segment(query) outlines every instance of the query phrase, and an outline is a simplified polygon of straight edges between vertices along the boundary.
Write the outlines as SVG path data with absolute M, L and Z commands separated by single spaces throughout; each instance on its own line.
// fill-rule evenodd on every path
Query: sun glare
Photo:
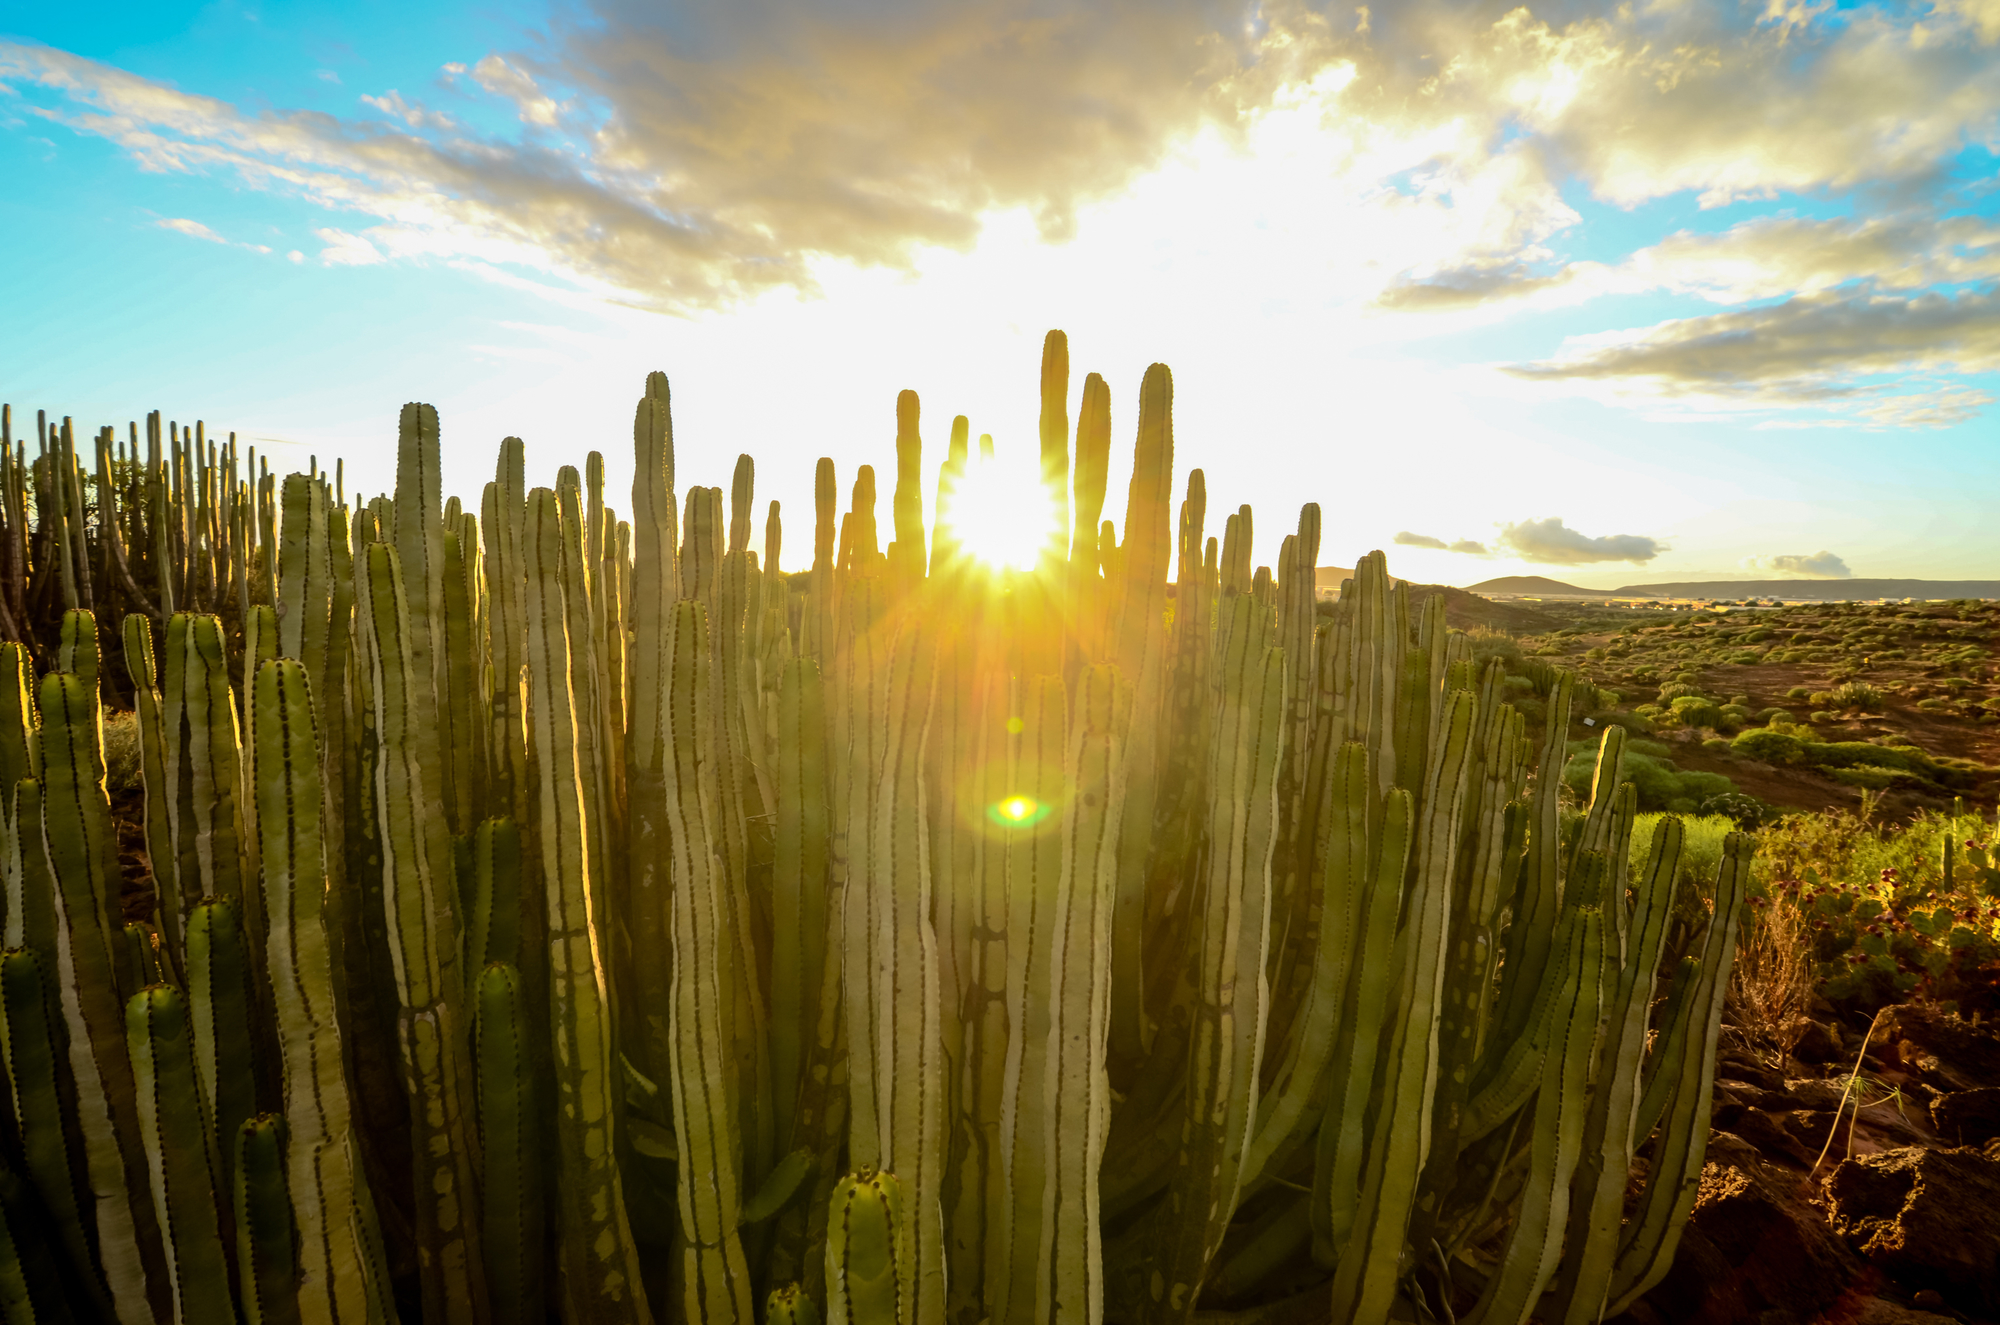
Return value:
M 1055 534 L 1052 499 L 1043 487 L 1032 459 L 1002 460 L 992 455 L 970 456 L 965 475 L 949 495 L 942 517 L 966 553 L 993 569 L 1030 570 Z

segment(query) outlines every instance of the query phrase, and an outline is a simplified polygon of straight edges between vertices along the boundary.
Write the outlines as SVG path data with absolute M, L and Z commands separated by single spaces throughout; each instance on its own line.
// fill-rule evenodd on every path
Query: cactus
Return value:
M 1575 845 L 1561 842 L 1557 801 L 1574 681 L 1552 670 L 1536 742 L 1492 669 L 1371 552 L 1332 604 L 1313 584 L 1327 509 L 1305 505 L 1271 568 L 1254 565 L 1255 512 L 1238 508 L 1209 536 L 1206 475 L 1190 472 L 1175 520 L 1171 374 L 1145 372 L 1123 531 L 1102 519 L 1112 440 L 1110 388 L 1092 373 L 1072 399 L 1068 340 L 1044 341 L 1037 453 L 1056 526 L 1033 570 L 991 571 L 960 541 L 973 427 L 956 417 L 927 529 L 919 397 L 897 397 L 893 490 L 878 522 L 875 468 L 858 466 L 843 514 L 832 460 L 816 466 L 812 569 L 784 575 L 776 502 L 754 551 L 755 462 L 739 457 L 730 489 L 676 487 L 668 382 L 652 374 L 636 409 L 630 523 L 607 505 L 600 453 L 530 492 L 522 441 L 507 438 L 476 513 L 443 494 L 436 411 L 404 407 L 394 497 L 350 498 L 339 467 L 277 477 L 227 439 L 156 416 L 81 457 L 72 421 L 43 421 L 32 458 L 0 424 L 0 1051 L 18 1147 L 0 1169 L 0 1309 L 145 1323 L 173 1318 L 376 1325 L 417 1301 L 426 1320 L 706 1321 L 783 1322 L 1169 1321 L 1312 1304 L 1342 1320 L 1592 1321 L 1626 1309 L 1667 1271 L 1695 1192 L 1749 838 L 1727 844 L 1712 918 L 1668 955 L 1681 836 L 1671 821 L 1634 862 L 1621 730 L 1607 732 Z M 149 876 L 123 877 L 101 751 L 101 716 L 127 684 L 139 724 Z M 123 616 L 101 657 L 94 610 Z
M 538 1079 L 534 1066 L 532 1031 L 519 972 L 506 960 L 493 960 L 486 964 L 476 984 L 474 1034 L 478 1087 L 479 1133 L 485 1163 L 482 1213 L 489 1295 L 497 1321 L 532 1324 L 546 1319 L 543 1261 L 544 1184 L 539 1139 Z
M 288 1188 L 284 1120 L 280 1114 L 259 1114 L 243 1120 L 236 1133 L 233 1149 L 233 1211 L 237 1234 L 237 1259 L 243 1314 L 248 1325 L 297 1325 L 301 1320 L 298 1297 L 300 1286 L 293 1199 Z
M 171 985 L 153 985 L 133 995 L 126 1008 L 125 1027 L 135 1079 L 142 1135 L 151 1177 L 152 1201 L 166 1250 L 176 1325 L 233 1319 L 235 1313 L 224 1229 L 217 1198 L 221 1168 L 207 1121 L 186 999 Z

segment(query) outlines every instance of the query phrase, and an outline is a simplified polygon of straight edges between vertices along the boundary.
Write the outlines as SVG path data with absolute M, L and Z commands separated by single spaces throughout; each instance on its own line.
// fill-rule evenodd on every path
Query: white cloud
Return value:
M 163 218 L 155 221 L 154 225 L 203 241 L 264 254 L 272 252 L 269 246 L 231 240 L 204 224 L 187 218 Z
M 337 71 L 325 68 L 315 70 L 315 77 L 322 81 L 337 85 L 341 84 L 342 80 Z
M 333 229 L 317 229 L 314 234 L 327 245 L 319 255 L 323 264 L 333 266 L 357 266 L 377 264 L 385 260 L 384 255 L 365 237 Z
M 1777 572 L 1782 575 L 1806 578 L 1831 579 L 1849 578 L 1854 574 L 1841 557 L 1823 549 L 1813 554 L 1780 554 L 1749 558 L 1744 563 L 1746 569 Z
M 430 110 L 421 103 L 406 100 L 393 88 L 380 97 L 362 93 L 359 101 L 418 130 L 431 129 L 454 132 L 462 131 L 462 126 L 448 113 Z
M 531 75 L 497 54 L 489 54 L 472 67 L 471 76 L 488 91 L 514 102 L 521 120 L 544 127 L 555 127 L 563 108 L 561 104 L 544 94 Z
M 1629 534 L 1592 537 L 1567 527 L 1562 518 L 1550 517 L 1503 525 L 1497 540 L 1500 549 L 1525 561 L 1553 565 L 1584 565 L 1611 562 L 1646 563 L 1668 549 L 1651 537 Z
M 1489 554 L 1486 546 L 1478 541 L 1467 539 L 1448 541 L 1432 536 L 1405 531 L 1396 533 L 1392 541 L 1397 545 L 1423 548 L 1483 556 Z

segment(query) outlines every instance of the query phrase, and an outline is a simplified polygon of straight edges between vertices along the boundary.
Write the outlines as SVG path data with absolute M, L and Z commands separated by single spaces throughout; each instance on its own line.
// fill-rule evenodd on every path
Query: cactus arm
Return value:
M 1051 964 L 1057 948 L 1048 936 L 1064 921 L 1058 909 L 1065 835 L 1053 813 L 1046 819 L 998 829 L 1005 837 L 991 847 L 1004 863 L 1005 931 L 1005 1049 L 999 1105 L 999 1175 L 1004 1183 L 1006 1208 L 994 1212 L 990 1244 L 1000 1259 L 1004 1276 L 987 1286 L 988 1307 L 996 1319 L 1028 1319 L 1048 1282 L 1047 1218 L 1044 1197 L 1055 1181 L 1056 1152 L 1047 1144 L 1048 1088 L 1055 1083 L 1048 1047 L 1058 1019 L 1051 994 L 1060 989 L 1060 975 Z M 1010 775 L 995 802 L 1003 807 L 1011 797 L 1026 796 L 1035 806 L 1055 808 L 1069 800 L 1063 780 L 1066 718 L 1064 689 L 1059 676 L 1040 676 L 1027 683 L 1020 699 L 1008 707 L 1019 730 L 1008 740 Z
M 474 892 L 465 954 L 471 967 L 481 968 L 495 960 L 517 965 L 522 959 L 521 917 L 522 895 L 521 833 L 514 821 L 505 817 L 483 821 L 473 836 Z
M 485 1160 L 482 1229 L 489 1297 L 497 1325 L 539 1325 L 547 1319 L 543 1262 L 544 1187 L 537 1102 L 539 1085 L 533 1059 L 537 1051 L 519 972 L 508 962 L 495 960 L 485 966 L 476 984 L 474 1030 L 480 1135 Z
M 534 822 L 545 894 L 549 951 L 550 1025 L 555 1048 L 557 1201 L 566 1316 L 579 1323 L 650 1322 L 612 1143 L 615 1101 L 608 1000 L 598 951 L 600 926 L 591 913 L 592 827 L 584 821 L 562 567 L 563 547 L 557 496 L 546 488 L 530 493 L 523 562 L 528 572 L 526 605 L 529 732 L 537 802 Z
M 728 978 L 718 969 L 734 946 L 728 931 L 732 918 L 700 780 L 700 765 L 713 754 L 712 684 L 706 615 L 697 603 L 683 602 L 676 609 L 662 742 L 667 748 L 666 806 L 672 851 L 672 979 L 669 1072 L 678 1149 L 677 1190 L 682 1238 L 683 1313 L 689 1321 L 749 1320 L 751 1282 L 738 1231 L 741 1198 L 735 1081 L 729 1059 L 724 992 Z
M 764 1317 L 765 1325 L 820 1325 L 821 1316 L 817 1305 L 801 1285 L 793 1284 L 771 1290 L 767 1298 Z
M 54 953 L 57 936 L 54 881 L 42 828 L 43 798 L 41 782 L 25 778 L 7 792 L 8 810 L 5 821 L 6 853 L 4 864 L 6 896 L 5 947 L 31 948 L 44 953 Z
M 239 904 L 234 898 L 208 898 L 190 914 L 184 959 L 188 1016 L 211 1150 L 218 1163 L 217 1181 L 226 1184 L 232 1174 L 238 1128 L 256 1113 L 257 1082 L 252 1057 L 252 974 Z
M 287 1126 L 287 1181 L 300 1229 L 298 1310 L 303 1325 L 375 1325 L 388 1318 L 386 1268 L 355 1134 L 338 1017 L 332 918 L 327 915 L 329 857 L 322 766 L 309 679 L 303 663 L 285 658 L 265 665 L 257 676 L 254 762 L 264 891 L 269 925 L 266 966 L 279 1045 Z
M 908 1325 L 904 1309 L 909 1299 L 915 1271 L 911 1244 L 910 1217 L 901 1181 L 892 1173 L 864 1167 L 840 1180 L 833 1193 L 826 1250 L 827 1325 Z
M 67 1280 L 78 1287 L 98 1316 L 111 1319 L 114 1309 L 85 1227 L 79 1185 L 82 1178 L 72 1158 L 66 1113 L 59 1086 L 62 1058 L 42 961 L 32 949 L 10 948 L 0 954 L 0 1056 L 4 1056 L 11 1103 L 27 1179 L 35 1185 L 67 1262 Z
M 219 1166 L 206 1121 L 185 999 L 175 987 L 157 984 L 135 994 L 126 1006 L 125 1026 L 136 1084 L 140 1127 L 151 1177 L 152 1201 L 167 1254 L 175 1325 L 202 1325 L 236 1318 L 225 1248 L 225 1226 L 218 1213 L 217 1192 Z
M 933 883 L 924 815 L 923 780 L 924 745 L 934 694 L 936 639 L 907 621 L 890 649 L 877 794 L 869 798 L 874 817 L 870 869 L 859 898 L 851 891 L 845 902 L 851 912 L 866 907 L 871 968 L 868 983 L 875 1032 L 869 1046 L 875 1058 L 873 1082 L 879 1151 L 902 1182 L 909 1218 L 910 1268 L 902 1310 L 910 1325 L 933 1325 L 943 1319 L 945 1280 L 939 1206 L 943 1173 L 942 1052 L 936 943 L 931 917 Z
M 437 780 L 436 729 L 430 674 L 417 666 L 411 644 L 412 626 L 397 549 L 387 543 L 368 544 L 365 573 L 357 574 L 380 744 L 374 790 L 382 838 L 382 893 L 400 1009 L 397 1022 L 416 1169 L 418 1255 L 427 1316 L 446 1321 L 475 1319 L 485 1298 L 473 1218 L 476 1199 L 466 1118 L 468 1074 L 461 1058 L 467 1042 L 457 1026 L 456 956 L 459 940 L 454 919 L 449 847 Z
M 232 1166 L 238 1273 L 245 1325 L 301 1325 L 299 1260 L 295 1246 L 299 1239 L 288 1181 L 284 1119 L 281 1114 L 261 1114 L 245 1119 L 236 1131 Z
M 802 657 L 786 663 L 780 683 L 773 880 L 773 921 L 771 1031 L 773 1079 L 776 1085 L 778 1135 L 789 1144 L 797 1144 L 792 1122 L 801 1066 L 812 1031 L 824 951 L 827 869 L 827 824 L 824 697 L 818 666 Z
M 125 1023 L 105 920 L 108 881 L 101 878 L 103 854 L 92 838 L 109 814 L 95 760 L 85 747 L 94 737 L 95 699 L 75 676 L 51 671 L 40 686 L 44 767 L 43 832 L 54 888 L 56 983 L 68 1036 L 68 1068 L 72 1077 L 100 1261 L 121 1325 L 149 1325 L 157 1311 L 170 1311 L 167 1277 L 153 1203 L 144 1198 L 147 1177 L 132 1065 L 125 1041 Z
M 1621 1313 L 1667 1274 L 1696 1194 L 1708 1137 L 1721 1015 L 1755 839 L 1735 832 L 1728 837 L 1715 880 L 1713 912 L 1700 961 L 1699 984 L 1690 996 L 1693 1008 L 1679 1043 L 1670 1048 L 1678 1060 L 1664 1068 L 1675 1082 L 1660 1141 L 1655 1147 L 1647 1188 L 1637 1212 L 1624 1226 L 1609 1293 L 1608 1316 Z
M 1565 964 L 1565 981 L 1557 1004 L 1563 1024 L 1560 1043 L 1546 1056 L 1532 1124 L 1527 1185 L 1499 1264 L 1470 1317 L 1471 1325 L 1526 1325 L 1563 1252 L 1561 1232 L 1569 1210 L 1571 1179 L 1582 1151 L 1592 1058 L 1598 1036 L 1603 990 L 1604 925 L 1601 913 L 1593 907 L 1579 910 L 1569 938 L 1575 960 Z
M 1626 928 L 1630 942 L 1622 966 L 1614 958 L 1605 964 L 1605 1020 L 1580 1162 L 1574 1180 L 1562 1268 L 1547 1317 L 1571 1325 L 1589 1325 L 1602 1319 L 1621 1227 L 1623 1202 L 1635 1147 L 1642 1139 L 1633 1133 L 1641 1095 L 1642 1065 L 1654 978 L 1671 917 L 1683 832 L 1680 819 L 1666 818 L 1655 833 L 1648 862 L 1637 878 L 1635 906 Z M 1624 911 L 1624 900 L 1615 887 L 1605 906 Z M 1628 850 L 1630 814 L 1626 814 L 1625 840 L 1616 842 L 1617 851 Z M 1631 800 L 1631 784 L 1624 784 L 1619 795 Z
M 124 619 L 123 650 L 134 693 L 134 704 L 141 749 L 145 839 L 149 864 L 155 877 L 156 923 L 165 937 L 168 951 L 176 954 L 182 949 L 180 891 L 175 877 L 176 857 L 172 844 L 172 807 L 167 795 L 170 782 L 167 772 L 168 749 L 153 646 L 152 621 L 135 612 Z M 0 698 L 5 697 L 4 673 L 0 673 Z
M 1047 1043 L 1051 1062 L 1043 1134 L 1044 1151 L 1052 1157 L 1050 1180 L 1044 1188 L 1040 1258 L 1053 1261 L 1039 1280 L 1035 1308 L 1037 1320 L 1093 1325 L 1102 1319 L 1104 1291 L 1097 1177 L 1109 1121 L 1110 1091 L 1102 1066 L 1108 1042 L 1110 1014 L 1110 941 L 1123 807 L 1121 744 L 1114 715 L 1118 679 L 1112 667 L 1096 665 L 1081 675 L 1068 755 L 1070 807 L 1064 823 L 1063 870 L 1056 903 L 1050 963 L 1052 1022 Z
M 1405 945 L 1394 1027 L 1385 1046 L 1382 1118 L 1414 1118 L 1416 1126 L 1395 1127 L 1368 1158 L 1362 1183 L 1361 1208 L 1366 1214 L 1337 1265 L 1333 1293 L 1336 1314 L 1363 1320 L 1386 1319 L 1400 1274 L 1399 1264 L 1428 1147 L 1437 1069 L 1437 1025 L 1441 1009 L 1451 901 L 1464 804 L 1476 756 L 1471 737 L 1475 697 L 1461 690 L 1446 698 L 1437 750 L 1432 755 L 1423 802 L 1409 912 L 1398 941 Z
M 1696 1008 L 1694 993 L 1700 986 L 1700 958 L 1690 955 L 1681 960 L 1656 1021 L 1657 1033 L 1653 1047 L 1647 1056 L 1642 1075 L 1643 1092 L 1638 1107 L 1633 1130 L 1635 1141 L 1643 1143 L 1657 1125 L 1677 1085 L 1674 1069 L 1678 1062 L 1676 1054 L 1687 1033 L 1687 1025 Z
M 1371 1137 L 1366 1114 L 1382 1038 L 1368 1029 L 1381 1026 L 1389 1013 L 1396 926 L 1404 890 L 1414 826 L 1414 802 L 1408 792 L 1396 789 L 1385 800 L 1375 853 L 1373 885 L 1367 889 L 1355 967 L 1349 987 L 1354 1014 L 1343 1019 L 1330 1071 L 1337 1086 L 1320 1127 L 1313 1190 L 1314 1256 L 1321 1264 L 1332 1266 L 1349 1240 L 1358 1213 L 1362 1163 Z M 1371 752 L 1368 762 L 1371 777 L 1375 760 Z
M 1304 1119 L 1308 1103 L 1316 1098 L 1341 1025 L 1370 872 L 1368 821 L 1374 799 L 1365 747 L 1349 742 L 1337 753 L 1325 793 L 1327 808 L 1322 825 L 1327 845 L 1320 868 L 1321 891 L 1319 939 L 1305 1006 L 1297 1022 L 1293 1058 L 1283 1074 L 1284 1084 L 1274 1097 L 1259 1102 L 1257 1132 L 1243 1163 L 1243 1180 L 1246 1185 L 1256 1182 L 1275 1153 L 1288 1141 Z

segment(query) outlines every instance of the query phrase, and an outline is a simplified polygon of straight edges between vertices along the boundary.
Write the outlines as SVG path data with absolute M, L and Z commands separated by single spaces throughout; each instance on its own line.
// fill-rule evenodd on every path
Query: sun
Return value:
M 1025 455 L 1003 459 L 982 449 L 980 454 L 969 457 L 965 474 L 950 493 L 941 494 L 941 522 L 947 525 L 966 554 L 992 569 L 1030 570 L 1056 538 L 1053 498 L 1041 482 L 1034 458 Z

